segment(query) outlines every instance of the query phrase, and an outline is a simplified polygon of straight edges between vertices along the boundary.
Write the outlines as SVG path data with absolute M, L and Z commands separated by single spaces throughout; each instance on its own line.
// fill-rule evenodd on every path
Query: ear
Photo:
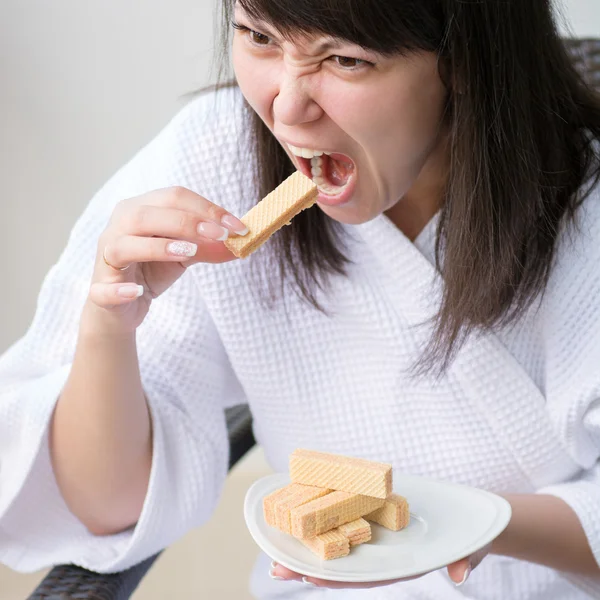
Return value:
M 464 94 L 464 83 L 459 83 L 456 79 L 455 75 L 452 71 L 451 62 L 449 57 L 444 55 L 438 55 L 438 73 L 443 84 L 446 88 L 450 96 Z

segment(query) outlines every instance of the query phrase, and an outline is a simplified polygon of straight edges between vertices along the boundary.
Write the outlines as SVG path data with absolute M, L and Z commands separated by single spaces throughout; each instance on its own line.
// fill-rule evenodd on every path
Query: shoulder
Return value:
M 205 90 L 197 93 L 179 111 L 153 142 L 157 150 L 163 157 L 171 168 L 194 165 L 194 171 L 199 175 L 213 169 L 215 165 L 227 162 L 234 162 L 233 155 L 244 151 L 249 138 L 245 121 L 245 114 L 242 94 L 238 87 L 228 87 L 218 90 Z
M 230 141 L 235 141 L 244 131 L 244 110 L 243 97 L 237 85 L 223 88 L 217 90 L 213 88 L 202 90 L 190 96 L 187 102 L 173 118 L 162 133 L 164 137 L 183 146 L 195 147 L 200 142 L 211 145 L 226 145 Z
M 600 186 L 596 184 L 578 208 L 574 219 L 566 225 L 558 240 L 554 263 L 541 305 L 542 311 L 538 316 L 542 321 L 547 360 L 547 377 L 560 380 L 562 385 L 575 380 L 583 383 L 590 375 L 598 381 L 600 373 L 597 369 L 600 358 Z
M 199 92 L 179 112 L 160 135 L 157 145 L 162 166 L 168 173 L 168 185 L 182 185 L 204 196 L 212 202 L 232 211 L 237 211 L 239 206 L 245 206 L 248 202 L 242 199 L 252 192 L 254 182 L 250 146 L 251 133 L 248 128 L 246 111 L 241 90 L 237 86 Z
M 557 430 L 575 456 L 597 456 L 597 440 L 588 434 L 586 416 L 597 400 L 600 387 L 600 281 L 600 185 L 596 184 L 578 209 L 574 220 L 567 225 L 560 238 L 557 247 L 554 265 L 541 305 L 541 309 L 536 315 L 540 328 L 540 338 L 544 350 L 545 396 L 548 410 Z
M 600 282 L 600 278 L 594 274 L 600 273 L 600 179 L 598 172 L 600 157 L 600 140 L 588 139 L 595 156 L 591 164 L 587 179 L 578 191 L 578 196 L 583 199 L 578 205 L 572 218 L 565 218 L 562 228 L 556 241 L 554 257 L 548 288 L 546 293 L 559 298 L 565 295 L 570 295 L 574 290 L 574 286 L 600 294 L 600 288 L 596 289 Z
M 236 208 L 225 203 L 228 198 L 237 198 L 238 194 L 232 188 L 244 189 L 244 183 L 251 177 L 248 161 L 240 161 L 240 155 L 248 155 L 249 135 L 245 121 L 245 111 L 242 95 L 238 87 L 229 87 L 218 90 L 206 90 L 193 95 L 165 126 L 107 181 L 94 200 L 108 210 L 119 199 L 141 195 L 156 189 L 177 186 L 185 187 L 230 210 Z
M 588 189 L 586 197 L 577 209 L 573 219 L 566 224 L 558 239 L 553 270 L 551 276 L 551 284 L 562 288 L 571 287 L 578 282 L 583 288 L 600 284 L 600 182 L 597 182 L 592 188 Z M 596 291 L 600 292 L 600 288 Z

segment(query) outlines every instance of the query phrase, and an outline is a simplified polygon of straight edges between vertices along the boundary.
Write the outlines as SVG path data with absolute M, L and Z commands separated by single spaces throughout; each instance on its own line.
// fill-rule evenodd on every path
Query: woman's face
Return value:
M 313 178 L 319 187 L 318 205 L 331 217 L 344 223 L 363 223 L 390 209 L 412 189 L 429 189 L 439 175 L 436 165 L 440 164 L 441 126 L 447 91 L 439 77 L 436 54 L 423 52 L 406 56 L 385 57 L 347 42 L 320 36 L 286 41 L 265 23 L 254 21 L 237 5 L 235 11 L 236 28 L 232 52 L 235 74 L 243 95 L 285 149 L 297 168 Z M 333 153 L 313 157 L 315 151 Z M 304 158 L 297 156 L 303 150 Z

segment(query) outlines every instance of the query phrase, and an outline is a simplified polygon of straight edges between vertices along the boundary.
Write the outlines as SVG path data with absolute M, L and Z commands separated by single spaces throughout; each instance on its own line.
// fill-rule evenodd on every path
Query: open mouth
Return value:
M 311 177 L 321 192 L 331 195 L 338 195 L 347 184 L 351 175 L 354 171 L 354 164 L 347 156 L 337 154 L 325 154 L 311 158 L 309 162 L 310 166 Z M 301 158 L 306 162 L 308 159 Z
M 288 144 L 288 146 L 296 158 L 301 172 L 312 179 L 322 194 L 329 196 L 339 196 L 349 184 L 355 171 L 355 165 L 353 160 L 344 154 L 322 151 L 316 151 L 292 146 Z

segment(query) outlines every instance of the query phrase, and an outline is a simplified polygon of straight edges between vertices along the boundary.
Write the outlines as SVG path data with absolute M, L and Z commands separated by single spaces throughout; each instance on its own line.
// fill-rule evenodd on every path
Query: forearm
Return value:
M 59 400 L 52 421 L 50 443 L 53 466 L 58 485 L 69 508 L 94 534 L 105 534 L 115 532 L 131 526 L 138 520 L 147 490 L 152 460 L 152 443 L 151 422 L 140 379 L 135 339 L 135 333 L 120 337 L 80 336 L 71 373 Z
M 492 553 L 508 556 L 547 566 L 554 569 L 588 575 L 600 575 L 600 569 L 594 558 L 580 521 L 572 509 L 561 499 L 550 495 L 522 494 L 511 494 L 503 496 L 510 502 L 513 511 L 510 523 L 504 532 L 497 538 L 492 547 Z

